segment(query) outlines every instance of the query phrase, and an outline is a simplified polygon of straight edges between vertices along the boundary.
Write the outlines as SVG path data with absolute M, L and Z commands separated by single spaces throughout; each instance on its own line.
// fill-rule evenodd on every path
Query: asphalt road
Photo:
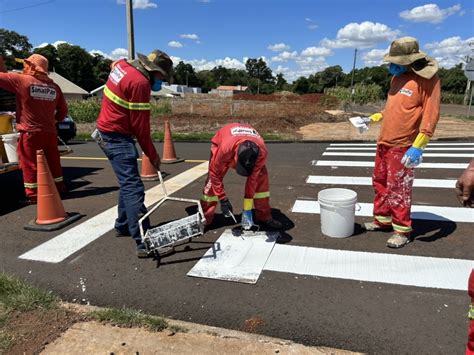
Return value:
M 187 273 L 227 227 L 223 218 L 217 218 L 218 226 L 191 243 L 178 247 L 174 254 L 163 259 L 159 268 L 153 259 L 137 259 L 131 238 L 116 238 L 110 231 L 58 264 L 18 259 L 20 255 L 64 232 L 30 232 L 22 227 L 35 217 L 36 206 L 20 207 L 16 202 L 22 191 L 21 176 L 16 172 L 0 176 L 3 196 L 0 205 L 1 231 L 0 270 L 26 279 L 57 294 L 66 301 L 104 306 L 129 307 L 172 318 L 210 325 L 241 330 L 248 319 L 259 316 L 263 321 L 257 332 L 310 345 L 326 346 L 370 353 L 459 354 L 464 352 L 468 325 L 467 314 L 469 299 L 465 291 L 399 285 L 395 284 L 301 275 L 291 273 L 263 271 L 256 285 L 187 277 Z M 285 223 L 285 231 L 281 242 L 290 245 L 387 254 L 473 260 L 474 240 L 472 223 L 422 220 L 414 221 L 416 240 L 401 250 L 388 249 L 385 245 L 388 235 L 383 233 L 362 233 L 357 225 L 354 237 L 340 239 L 326 237 L 320 232 L 320 215 L 293 213 L 292 208 L 297 199 L 316 199 L 317 191 L 333 185 L 310 185 L 305 182 L 309 175 L 371 177 L 372 168 L 315 166 L 311 162 L 322 159 L 333 160 L 337 158 L 322 156 L 330 144 L 302 143 L 269 144 L 269 169 L 273 215 Z M 84 159 L 104 156 L 95 143 L 78 143 L 71 145 L 75 153 L 62 160 L 65 176 L 70 192 L 63 202 L 66 211 L 82 213 L 83 217 L 74 226 L 116 205 L 118 190 L 115 177 L 107 160 Z M 451 189 L 416 187 L 413 196 L 413 205 L 460 207 Z M 176 143 L 177 156 L 190 160 L 206 160 L 209 155 L 209 143 Z M 244 180 L 231 171 L 225 179 L 226 190 L 237 211 L 243 196 Z M 426 179 L 457 179 L 462 169 L 417 169 L 416 177 Z M 202 176 L 177 192 L 177 196 L 199 199 L 206 176 Z M 162 166 L 169 179 L 195 166 L 197 161 Z M 357 192 L 359 202 L 373 202 L 372 186 L 345 186 Z M 165 209 L 162 219 L 172 219 L 186 215 L 183 206 L 176 204 Z M 470 158 L 426 158 L 425 162 L 466 163 Z M 356 161 L 373 161 L 372 157 L 340 157 L 336 160 Z M 369 221 L 370 217 L 356 217 L 357 224 Z M 156 186 L 155 182 L 145 182 L 146 189 Z

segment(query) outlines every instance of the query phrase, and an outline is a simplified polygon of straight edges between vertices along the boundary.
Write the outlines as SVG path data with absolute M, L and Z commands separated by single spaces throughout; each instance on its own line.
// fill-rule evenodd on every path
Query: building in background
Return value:
M 249 92 L 249 90 L 248 86 L 236 85 L 238 86 L 220 86 L 215 89 L 213 89 L 208 93 L 218 95 L 224 97 L 229 97 L 234 95 L 235 94 L 245 93 Z

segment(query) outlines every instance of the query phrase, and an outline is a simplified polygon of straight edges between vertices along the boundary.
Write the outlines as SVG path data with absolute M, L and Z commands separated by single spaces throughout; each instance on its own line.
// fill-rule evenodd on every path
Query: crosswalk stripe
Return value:
M 474 265 L 474 260 L 442 258 L 362 252 L 276 244 L 263 270 L 314 276 L 394 284 L 466 291 L 467 287 L 467 280 Z
M 113 222 L 117 216 L 117 206 L 114 206 L 53 238 L 18 257 L 23 259 L 54 263 L 58 263 L 64 260 L 71 255 L 83 248 L 103 235 L 113 229 Z M 168 194 L 172 194 L 187 185 L 201 176 L 207 173 L 209 163 L 205 162 L 190 169 L 166 181 L 166 187 Z M 162 191 L 162 187 L 158 185 L 146 191 L 145 200 L 145 204 L 147 207 L 158 201 L 163 196 Z
M 374 168 L 374 161 L 344 161 L 322 160 L 314 160 L 310 163 L 314 166 L 331 166 L 338 167 L 367 167 Z M 468 165 L 467 163 L 422 163 L 416 168 L 423 168 L 446 169 L 466 169 Z
M 438 143 L 432 142 L 428 145 L 429 147 L 434 146 L 474 146 L 474 143 Z M 376 144 L 374 143 L 331 143 L 330 146 L 374 146 L 375 148 Z
M 355 185 L 372 186 L 372 178 L 368 177 L 337 176 L 319 176 L 311 175 L 307 178 L 306 182 L 312 184 L 324 184 L 329 185 L 333 184 L 338 185 Z M 456 180 L 438 179 L 419 179 L 415 178 L 413 186 L 416 187 L 444 188 L 448 188 L 452 189 L 455 188 Z
M 425 153 L 424 152 L 423 157 L 439 157 L 460 158 L 474 158 L 474 153 L 470 154 L 445 153 Z M 371 153 L 351 152 L 325 152 L 321 155 L 326 156 L 356 156 L 375 157 L 375 152 Z
M 329 147 L 325 149 L 328 151 L 375 151 L 377 147 Z M 442 148 L 438 147 L 428 147 L 424 150 L 427 151 L 474 151 L 474 148 L 465 148 L 467 147 L 461 148 L 457 147 L 453 148 L 451 147 L 447 148 L 443 147 Z
M 474 209 L 439 206 L 434 206 L 412 205 L 411 211 L 412 211 L 411 215 L 412 219 L 431 220 L 438 221 L 461 222 L 474 223 Z M 318 202 L 313 200 L 296 200 L 292 208 L 292 212 L 299 213 L 320 214 L 320 206 Z M 357 203 L 358 207 L 355 212 L 355 216 L 369 217 L 373 216 L 373 203 Z

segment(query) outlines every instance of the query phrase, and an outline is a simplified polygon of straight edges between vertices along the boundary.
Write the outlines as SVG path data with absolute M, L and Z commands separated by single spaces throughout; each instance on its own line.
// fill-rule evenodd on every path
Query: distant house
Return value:
M 63 93 L 66 100 L 69 101 L 76 101 L 83 100 L 89 93 L 77 85 L 63 77 L 55 72 L 50 72 L 48 75 L 60 88 Z
M 235 94 L 243 93 L 248 92 L 249 89 L 248 86 L 236 85 L 238 86 L 220 86 L 215 89 L 213 89 L 208 93 L 213 94 L 217 94 L 217 95 L 225 97 L 232 96 Z

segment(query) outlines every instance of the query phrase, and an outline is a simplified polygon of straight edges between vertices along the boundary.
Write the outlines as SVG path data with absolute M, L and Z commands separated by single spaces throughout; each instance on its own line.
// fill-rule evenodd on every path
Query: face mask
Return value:
M 152 91 L 160 91 L 162 86 L 162 81 L 160 80 L 155 79 L 153 85 L 151 87 Z
M 398 76 L 406 72 L 407 71 L 407 67 L 405 66 L 392 63 L 391 62 L 388 69 L 391 75 Z

